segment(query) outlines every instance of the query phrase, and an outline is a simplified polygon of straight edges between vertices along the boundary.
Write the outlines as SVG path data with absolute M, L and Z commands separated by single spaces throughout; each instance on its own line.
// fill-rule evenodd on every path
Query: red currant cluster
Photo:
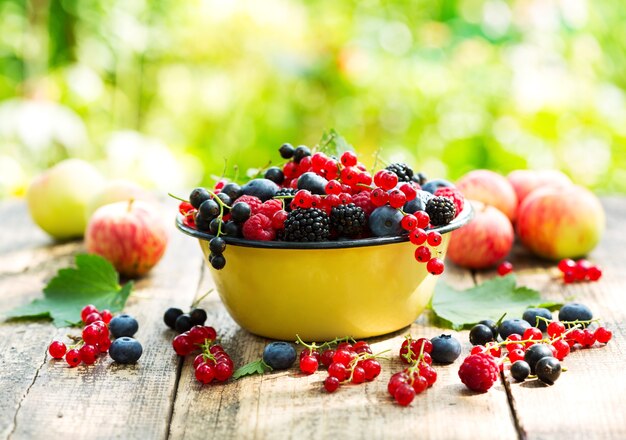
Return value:
M 185 225 L 192 228 L 196 228 L 195 217 L 197 210 L 187 201 L 180 201 L 178 208 L 179 212 L 182 216 L 184 226 Z
M 83 363 L 87 365 L 91 365 L 95 363 L 99 354 L 106 353 L 111 345 L 111 340 L 109 334 L 108 324 L 112 317 L 111 312 L 105 309 L 99 312 L 95 306 L 91 305 L 86 305 L 81 312 L 81 319 L 85 325 L 82 331 L 82 337 L 74 338 L 74 344 L 69 346 L 69 351 L 66 344 L 60 341 L 54 341 L 49 345 L 48 352 L 55 359 L 64 359 L 70 367 L 75 367 Z
M 341 338 L 318 345 L 316 343 L 306 344 L 298 336 L 297 343 L 305 346 L 300 355 L 299 365 L 301 372 L 308 375 L 312 374 L 318 370 L 320 363 L 328 368 L 328 376 L 324 381 L 323 385 L 327 392 L 331 393 L 335 391 L 343 384 L 360 384 L 368 381 L 372 381 L 381 373 L 381 365 L 377 359 L 382 353 L 374 355 L 368 343 L 364 341 L 355 341 L 348 338 Z
M 207 384 L 215 380 L 219 382 L 225 382 L 233 375 L 234 365 L 231 359 L 222 346 L 216 343 L 217 333 L 213 327 L 196 325 L 186 332 L 179 334 L 173 339 L 172 344 L 174 350 L 178 355 L 183 356 L 189 355 L 198 349 L 202 352 L 196 356 L 193 363 L 196 379 L 203 384 Z
M 583 259 L 576 261 L 569 259 L 562 259 L 558 264 L 559 271 L 563 274 L 563 283 L 570 284 L 575 282 L 590 281 L 598 281 L 602 275 L 602 271 L 598 266 L 594 265 L 587 260 Z
M 420 394 L 433 385 L 437 379 L 437 374 L 435 370 L 432 366 L 432 359 L 430 355 L 433 347 L 431 341 L 426 338 L 420 338 L 415 340 L 409 335 L 407 335 L 400 349 L 399 354 L 401 361 L 410 365 L 406 369 L 391 376 L 388 385 L 388 391 L 398 404 L 402 406 L 408 406 L 414 399 L 417 394 Z

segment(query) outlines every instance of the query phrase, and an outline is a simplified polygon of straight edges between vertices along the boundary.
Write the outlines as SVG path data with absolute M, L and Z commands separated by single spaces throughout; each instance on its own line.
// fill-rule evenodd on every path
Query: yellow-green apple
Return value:
M 509 254 L 514 241 L 514 231 L 510 220 L 498 209 L 480 202 L 471 200 L 474 211 L 474 218 L 465 226 L 452 232 L 450 242 L 447 253 L 447 257 L 456 264 L 465 268 L 482 269 L 492 267 Z
M 508 174 L 507 178 L 513 187 L 518 198 L 518 204 L 522 203 L 528 194 L 536 189 L 550 186 L 561 187 L 571 185 L 572 181 L 563 173 L 557 170 L 515 170 Z
M 144 201 L 132 201 L 126 202 L 118 202 L 102 206 L 94 213 L 89 222 L 85 237 L 87 251 L 100 255 L 110 261 L 122 276 L 133 278 L 145 275 L 161 258 L 166 248 L 168 237 L 167 231 L 157 206 Z
M 525 198 L 519 209 L 519 215 L 516 226 L 518 235 L 522 243 L 534 253 L 540 256 L 555 260 L 579 257 L 587 254 L 597 245 L 603 234 L 605 227 L 605 215 L 603 207 L 597 197 L 586 188 L 574 185 L 570 185 L 563 187 L 549 187 L 537 189 Z
M 87 206 L 87 218 L 89 219 L 98 208 L 104 205 L 122 201 L 137 200 L 141 200 L 156 203 L 157 201 L 154 195 L 136 183 L 128 180 L 120 179 L 107 181 L 104 185 L 98 192 L 93 195 Z
M 66 239 L 83 236 L 87 222 L 86 211 L 87 202 L 100 190 L 104 183 L 103 177 L 91 164 L 79 159 L 69 159 L 59 163 L 33 179 L 27 191 L 26 197 L 31 216 L 37 225 L 53 237 L 57 239 Z
M 457 187 L 466 198 L 479 201 L 492 206 L 498 209 L 508 217 L 512 222 L 515 218 L 518 205 L 517 197 L 513 188 L 507 179 L 499 174 L 489 170 L 480 169 L 472 171 L 463 176 L 457 183 Z

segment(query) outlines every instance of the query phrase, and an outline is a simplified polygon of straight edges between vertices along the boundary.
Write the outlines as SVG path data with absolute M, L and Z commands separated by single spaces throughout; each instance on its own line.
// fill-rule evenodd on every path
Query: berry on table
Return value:
M 590 309 L 586 306 L 582 304 L 578 303 L 568 303 L 563 305 L 559 311 L 559 319 L 561 322 L 584 321 L 588 321 L 593 319 L 593 314 Z
M 530 366 L 531 374 L 535 374 L 535 368 L 538 361 L 543 358 L 547 356 L 552 358 L 552 352 L 548 345 L 542 343 L 540 344 L 535 344 L 528 348 L 526 351 L 524 359 L 528 364 Z
M 549 309 L 543 308 L 529 308 L 524 311 L 522 318 L 532 326 L 536 327 L 542 331 L 546 331 L 548 324 L 552 319 L 552 314 Z
M 81 361 L 87 365 L 91 365 L 95 363 L 98 355 L 100 351 L 93 345 L 89 345 L 87 344 L 82 346 L 79 350 Z
M 114 338 L 117 338 L 125 336 L 131 337 L 137 332 L 138 328 L 138 323 L 135 318 L 127 314 L 122 314 L 114 317 L 109 324 L 109 330 L 111 334 Z
M 469 334 L 469 340 L 472 345 L 486 345 L 487 343 L 495 341 L 492 329 L 483 324 L 478 324 L 473 326 Z
M 48 349 L 49 354 L 55 359 L 61 359 L 65 356 L 67 349 L 66 345 L 62 342 L 58 341 L 53 341 L 50 345 Z
M 325 388 L 327 392 L 332 393 L 338 389 L 340 385 L 340 381 L 337 377 L 333 376 L 328 376 L 324 381 L 324 388 Z
M 263 361 L 268 365 L 274 369 L 279 370 L 287 369 L 291 367 L 297 358 L 296 351 L 290 343 L 280 341 L 278 342 L 272 342 L 265 347 L 263 354 Z
M 526 329 L 532 327 L 526 320 L 516 318 L 514 319 L 505 320 L 499 325 L 498 330 L 499 334 L 502 339 L 507 339 L 510 335 L 515 334 L 522 335 Z
M 609 330 L 603 327 L 598 327 L 595 331 L 594 335 L 597 342 L 604 344 L 608 343 L 611 340 L 612 336 L 612 332 Z
M 86 322 L 87 317 L 91 314 L 94 313 L 98 313 L 98 312 L 97 308 L 93 305 L 89 304 L 84 307 L 81 311 L 81 318 L 83 322 Z
M 530 374 L 530 367 L 526 361 L 520 360 L 516 360 L 511 366 L 510 372 L 512 377 L 519 382 L 523 382 Z
M 544 357 L 537 362 L 535 367 L 537 378 L 544 383 L 551 385 L 559 378 L 561 373 L 562 369 L 560 362 L 556 358 L 552 357 Z
M 497 268 L 497 272 L 500 276 L 504 276 L 512 272 L 513 270 L 513 264 L 508 261 L 503 261 Z
M 81 362 L 81 357 L 80 353 L 78 349 L 71 349 L 66 353 L 65 358 L 66 362 L 70 367 L 74 367 L 78 366 Z
M 462 382 L 470 389 L 477 392 L 485 392 L 491 388 L 498 379 L 499 375 L 499 367 L 495 359 L 492 355 L 485 353 L 479 353 L 468 356 L 463 362 L 459 370 L 458 374 Z
M 113 341 L 109 349 L 109 354 L 114 361 L 121 364 L 126 364 L 135 363 L 141 356 L 143 352 L 142 346 L 137 340 L 127 336 L 123 336 Z
M 461 345 L 459 341 L 450 335 L 443 334 L 431 339 L 432 347 L 430 354 L 434 362 L 446 364 L 454 362 L 461 354 Z
M 394 398 L 397 403 L 402 406 L 408 406 L 414 399 L 416 394 L 414 389 L 411 385 L 407 383 L 402 384 L 398 385 L 394 392 Z

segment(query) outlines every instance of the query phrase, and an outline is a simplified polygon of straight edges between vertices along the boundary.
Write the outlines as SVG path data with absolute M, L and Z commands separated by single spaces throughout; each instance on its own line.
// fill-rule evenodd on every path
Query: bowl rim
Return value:
M 236 246 L 256 248 L 283 249 L 295 250 L 296 249 L 337 249 L 384 245 L 389 244 L 400 243 L 409 241 L 408 233 L 399 236 L 383 237 L 375 237 L 360 239 L 350 239 L 338 241 L 310 242 L 263 241 L 221 236 L 227 244 Z M 447 225 L 437 227 L 428 229 L 428 231 L 436 231 L 443 234 L 453 231 L 467 224 L 474 217 L 474 211 L 469 200 L 465 200 L 464 208 L 460 214 Z M 176 217 L 175 224 L 178 230 L 185 234 L 198 239 L 208 241 L 216 236 L 209 233 L 196 230 L 183 224 L 182 220 L 183 216 L 179 213 Z

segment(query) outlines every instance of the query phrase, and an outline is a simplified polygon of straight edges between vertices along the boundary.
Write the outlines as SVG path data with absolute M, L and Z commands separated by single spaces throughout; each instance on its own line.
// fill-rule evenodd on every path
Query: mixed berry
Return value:
M 186 226 L 211 234 L 209 261 L 214 269 L 222 269 L 225 265 L 226 241 L 221 237 L 240 237 L 250 240 L 300 242 L 308 242 L 408 235 L 412 243 L 416 245 L 415 259 L 424 264 L 430 274 L 439 275 L 445 270 L 438 247 L 442 241 L 441 235 L 431 228 L 448 225 L 464 208 L 463 196 L 451 183 L 441 179 L 430 181 L 421 173 L 416 173 L 406 164 L 394 163 L 371 174 L 352 151 L 346 151 L 338 157 L 328 155 L 321 151 L 312 151 L 306 146 L 294 147 L 286 143 L 278 149 L 281 157 L 287 160 L 281 167 L 273 166 L 266 169 L 262 175 L 241 185 L 221 179 L 212 190 L 198 187 L 192 191 L 188 201 L 182 201 L 178 207 Z
M 597 325 L 599 319 L 594 319 L 590 308 L 578 303 L 567 303 L 559 310 L 559 320 L 553 319 L 551 311 L 541 308 L 530 308 L 524 314 L 523 319 L 504 320 L 498 324 L 489 320 L 482 321 L 471 329 L 469 337 L 473 347 L 469 356 L 465 358 L 459 370 L 459 376 L 464 384 L 473 391 L 485 392 L 496 382 L 505 365 L 509 366 L 510 375 L 517 381 L 523 381 L 530 377 L 535 377 L 545 384 L 552 385 L 559 377 L 562 371 L 561 363 L 574 348 L 588 348 L 598 344 L 607 344 L 612 337 L 612 332 L 604 327 Z
M 576 261 L 569 259 L 562 259 L 557 266 L 562 275 L 563 283 L 568 284 L 577 282 L 592 281 L 594 282 L 599 280 L 602 276 L 602 272 L 601 268 L 585 259 L 580 259 Z
M 67 336 L 74 342 L 69 346 L 61 341 L 54 341 L 48 346 L 48 351 L 52 358 L 59 360 L 63 358 L 70 367 L 75 367 L 83 363 L 87 365 L 93 365 L 101 354 L 109 353 L 109 355 L 115 362 L 123 364 L 135 363 L 141 357 L 143 350 L 142 346 L 136 339 L 132 338 L 138 329 L 138 322 L 130 315 L 124 314 L 113 317 L 110 311 L 106 310 L 98 311 L 94 305 L 86 305 L 81 312 L 81 318 L 84 325 L 80 337 Z M 112 336 L 114 340 L 110 341 Z

